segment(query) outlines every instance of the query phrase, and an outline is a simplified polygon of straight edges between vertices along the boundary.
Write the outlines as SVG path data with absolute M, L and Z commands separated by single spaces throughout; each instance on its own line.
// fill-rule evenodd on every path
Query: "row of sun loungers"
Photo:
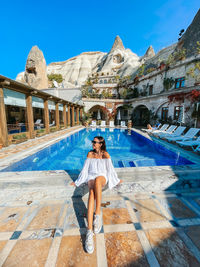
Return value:
M 159 127 L 159 130 L 158 128 L 150 130 L 148 129 L 142 129 L 149 133 L 150 133 L 155 136 L 166 140 L 170 142 L 175 142 L 179 145 L 185 147 L 191 147 L 195 152 L 200 151 L 200 135 L 198 138 L 197 135 L 199 134 L 200 130 L 199 128 L 191 128 L 184 134 L 183 134 L 186 128 L 187 127 L 181 126 L 178 127 L 174 125 L 169 126 L 169 124 L 163 124 L 165 125 Z
M 113 127 L 114 128 L 115 127 L 114 122 L 115 121 L 109 121 L 109 127 Z M 90 126 L 93 127 L 97 127 L 96 121 L 92 120 L 94 121 L 92 121 Z M 101 127 L 106 127 L 106 121 L 102 120 L 100 126 Z M 120 127 L 121 126 L 123 128 L 127 128 L 126 124 L 125 126 L 125 121 L 121 121 Z

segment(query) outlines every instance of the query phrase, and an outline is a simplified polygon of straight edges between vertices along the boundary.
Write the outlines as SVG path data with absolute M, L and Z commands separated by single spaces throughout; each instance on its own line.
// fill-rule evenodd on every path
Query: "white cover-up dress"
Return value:
M 105 158 L 101 159 L 97 158 L 88 158 L 87 156 L 87 160 L 86 158 L 83 168 L 74 184 L 79 187 L 82 183 L 86 183 L 90 180 L 94 180 L 96 177 L 100 176 L 104 176 L 106 180 L 106 185 L 108 182 L 108 186 L 110 190 L 111 189 L 119 183 L 120 181 L 114 168 L 112 163 L 111 158 Z

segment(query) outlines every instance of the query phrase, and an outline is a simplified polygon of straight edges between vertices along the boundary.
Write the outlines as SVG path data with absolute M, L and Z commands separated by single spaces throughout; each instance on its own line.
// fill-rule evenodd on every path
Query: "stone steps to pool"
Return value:
M 70 175 L 64 171 L 33 171 L 35 172 L 0 173 L 0 199 L 1 203 L 5 203 L 9 200 L 10 201 L 40 200 L 41 199 L 57 199 L 68 198 L 87 195 L 88 191 L 87 186 L 84 185 L 77 188 L 70 185 L 71 182 L 76 179 L 77 175 Z M 200 167 L 191 165 L 189 166 L 177 166 L 173 168 L 168 166 L 156 167 L 123 168 L 116 168 L 119 178 L 123 180 L 122 184 L 111 190 L 106 187 L 103 191 L 103 195 L 114 195 L 141 192 L 157 192 L 190 189 L 200 189 Z

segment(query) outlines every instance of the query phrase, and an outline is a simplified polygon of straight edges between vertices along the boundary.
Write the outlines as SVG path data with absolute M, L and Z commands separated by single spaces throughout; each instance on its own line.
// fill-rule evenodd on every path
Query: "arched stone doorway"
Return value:
M 98 111 L 99 109 L 101 120 L 103 120 L 107 121 L 107 115 L 103 107 L 99 105 L 97 105 L 93 106 L 93 107 L 89 109 L 89 111 L 92 115 L 92 119 L 95 120 L 97 120 Z
M 132 116 L 133 125 L 138 126 L 145 126 L 149 123 L 150 117 L 150 113 L 148 109 L 145 105 L 141 105 L 137 106 L 133 111 Z
M 115 117 L 115 125 L 120 125 L 121 121 L 125 121 L 126 123 L 127 125 L 127 123 L 130 118 L 129 111 L 130 107 L 128 105 L 125 105 L 117 107 L 117 109 Z

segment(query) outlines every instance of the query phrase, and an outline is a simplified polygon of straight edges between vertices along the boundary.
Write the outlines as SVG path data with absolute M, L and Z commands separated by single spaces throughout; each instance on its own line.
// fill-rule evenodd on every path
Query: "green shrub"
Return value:
M 138 75 L 141 76 L 144 74 L 145 64 L 143 64 L 139 67 L 138 71 Z
M 54 132 L 58 129 L 55 127 L 51 127 L 50 130 L 50 132 Z
M 186 58 L 186 50 L 187 49 L 183 48 L 178 50 L 174 53 L 174 59 L 177 60 L 182 60 Z
M 48 79 L 51 81 L 55 80 L 57 83 L 61 83 L 63 80 L 63 78 L 61 74 L 52 74 L 54 73 L 47 75 Z
M 19 135 L 15 135 L 14 134 L 13 139 L 20 140 L 18 139 L 23 139 L 27 137 L 26 134 L 21 134 Z
M 173 85 L 174 85 L 175 81 L 172 77 L 170 78 L 164 78 L 163 83 L 164 88 L 168 91 Z
M 45 129 L 41 129 L 37 130 L 37 133 L 41 133 L 45 132 Z
M 157 70 L 153 67 L 151 67 L 147 69 L 147 73 L 154 72 L 152 71 Z

